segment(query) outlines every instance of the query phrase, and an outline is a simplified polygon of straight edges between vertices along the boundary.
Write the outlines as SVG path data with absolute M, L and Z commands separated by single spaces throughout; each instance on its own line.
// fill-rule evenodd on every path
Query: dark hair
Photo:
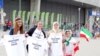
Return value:
M 66 30 L 65 33 L 66 35 L 69 31 L 70 33 L 70 30 Z

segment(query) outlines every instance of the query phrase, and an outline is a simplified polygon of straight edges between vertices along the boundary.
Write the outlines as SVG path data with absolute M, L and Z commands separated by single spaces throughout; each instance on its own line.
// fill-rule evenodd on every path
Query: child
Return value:
M 73 31 L 69 30 L 65 32 L 65 36 L 64 47 L 64 55 L 67 56 L 74 56 L 75 53 L 77 49 L 75 48 L 77 48 L 76 44 L 77 46 L 77 42 L 75 38 L 73 37 L 72 36 L 72 32 Z

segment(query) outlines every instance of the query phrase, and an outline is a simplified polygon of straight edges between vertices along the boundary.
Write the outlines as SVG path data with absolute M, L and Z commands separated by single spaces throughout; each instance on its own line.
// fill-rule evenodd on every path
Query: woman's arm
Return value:
M 26 34 L 28 34 L 28 36 L 32 36 L 32 35 L 37 27 L 38 26 L 35 26 L 29 30 Z

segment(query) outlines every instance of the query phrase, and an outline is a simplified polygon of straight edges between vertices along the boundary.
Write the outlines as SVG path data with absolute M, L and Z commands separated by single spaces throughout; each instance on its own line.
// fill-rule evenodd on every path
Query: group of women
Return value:
M 15 20 L 15 24 L 13 28 L 12 30 L 11 28 L 10 35 L 25 34 L 25 36 L 27 39 L 30 35 L 33 39 L 37 38 L 35 39 L 47 39 L 44 41 L 47 41 L 48 46 L 47 50 L 48 49 L 47 51 L 48 55 L 46 56 L 73 56 L 73 52 L 74 53 L 72 48 L 70 49 L 71 48 L 67 48 L 71 43 L 70 42 L 72 38 L 71 34 L 72 34 L 71 30 L 63 31 L 60 29 L 59 28 L 59 23 L 58 22 L 54 22 L 51 30 L 47 32 L 46 33 L 43 29 L 43 25 L 42 21 L 38 21 L 36 25 L 27 32 L 25 32 L 23 27 L 23 23 L 21 19 L 22 18 L 16 18 Z M 33 54 L 32 56 L 43 56 L 38 54 L 44 53 L 42 51 L 40 53 L 39 51 L 37 55 Z M 26 48 L 29 53 L 30 49 L 28 48 L 30 48 L 28 44 L 27 43 Z M 42 40 L 36 40 L 38 42 Z M 43 43 L 45 42 L 40 42 Z

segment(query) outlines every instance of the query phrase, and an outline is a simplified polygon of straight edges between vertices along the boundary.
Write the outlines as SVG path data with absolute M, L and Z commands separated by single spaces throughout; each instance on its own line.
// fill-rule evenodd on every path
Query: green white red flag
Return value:
M 80 33 L 80 37 L 85 38 L 88 42 L 89 40 L 90 39 L 94 36 L 92 34 L 87 28 L 83 27 L 82 26 Z

